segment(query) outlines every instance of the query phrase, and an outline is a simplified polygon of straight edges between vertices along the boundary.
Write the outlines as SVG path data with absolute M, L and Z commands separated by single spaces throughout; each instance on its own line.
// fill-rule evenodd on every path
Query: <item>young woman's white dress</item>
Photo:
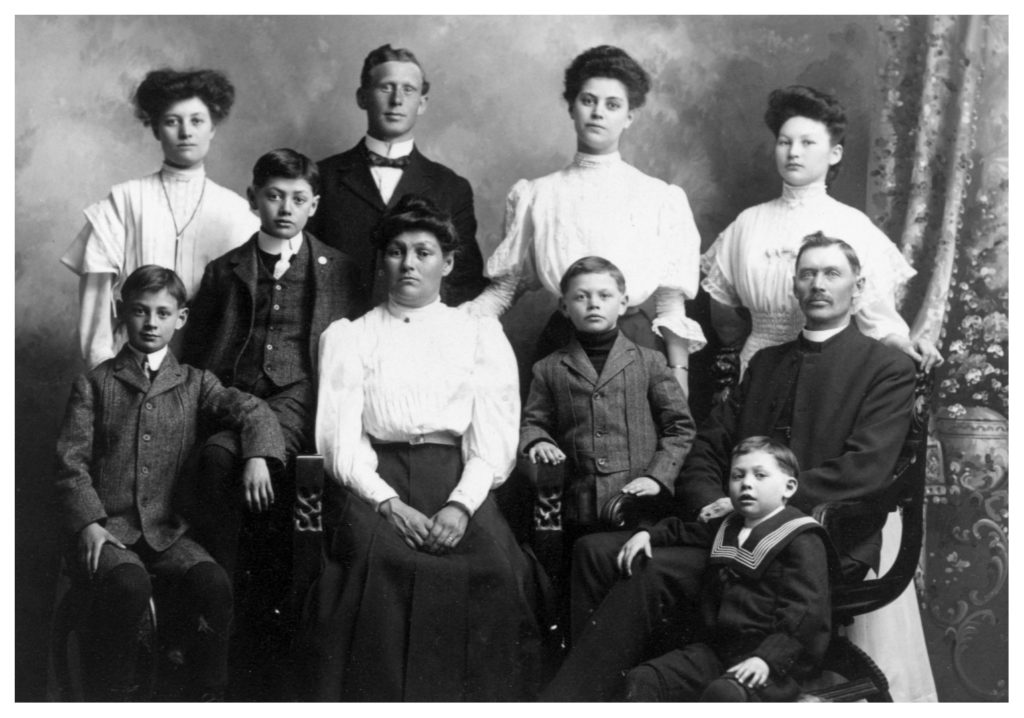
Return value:
M 178 170 L 165 164 L 159 172 L 115 185 L 107 197 L 85 209 L 86 224 L 61 259 L 62 263 L 81 277 L 79 328 L 82 355 L 90 368 L 115 355 L 125 341 L 123 330 L 117 330 L 115 308 L 124 281 L 139 265 L 154 264 L 174 269 L 182 279 L 190 297 L 198 287 L 207 263 L 247 240 L 259 227 L 259 221 L 242 197 L 208 179 L 202 167 L 191 170 Z M 176 221 L 183 234 L 176 238 Z

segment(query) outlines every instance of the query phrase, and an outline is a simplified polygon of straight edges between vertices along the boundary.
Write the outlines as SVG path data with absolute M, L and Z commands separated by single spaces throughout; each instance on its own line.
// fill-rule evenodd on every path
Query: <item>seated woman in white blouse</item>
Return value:
M 312 638 L 318 698 L 326 700 L 410 701 L 523 700 L 534 692 L 540 634 L 531 609 L 530 567 L 490 494 L 513 468 L 520 409 L 516 360 L 498 321 L 445 306 L 439 298 L 442 281 L 452 270 L 458 239 L 450 219 L 425 198 L 406 196 L 383 218 L 376 237 L 383 253 L 389 289 L 389 300 L 355 321 L 339 320 L 322 335 L 316 440 L 329 476 L 325 508 L 328 542 L 325 568 L 316 585 L 308 627 Z
M 628 289 L 630 309 L 618 324 L 625 335 L 638 344 L 667 352 L 668 363 L 685 391 L 689 354 L 705 345 L 701 326 L 686 316 L 684 300 L 694 297 L 697 289 L 700 239 L 686 196 L 680 188 L 644 174 L 623 161 L 619 153 L 620 139 L 643 104 L 650 85 L 647 73 L 627 53 L 617 47 L 601 46 L 589 49 L 574 59 L 566 71 L 564 95 L 577 136 L 577 152 L 570 166 L 535 180 L 519 180 L 508 194 L 504 238 L 486 264 L 486 273 L 493 283 L 472 303 L 473 311 L 498 315 L 510 307 L 520 290 L 543 288 L 560 297 L 559 282 L 566 269 L 579 258 L 594 255 L 604 257 L 622 269 Z M 562 346 L 571 336 L 571 325 L 561 314 L 553 316 L 540 339 L 535 360 Z M 656 315 L 653 322 L 638 309 L 653 293 Z
M 703 256 L 700 262 L 706 277 L 701 284 L 712 298 L 712 324 L 725 345 L 742 345 L 740 356 L 744 368 L 757 350 L 795 340 L 805 321 L 791 290 L 795 258 L 803 238 L 818 231 L 845 239 L 862 259 L 866 284 L 855 315 L 858 328 L 865 334 L 906 352 L 926 370 L 942 361 L 937 349 L 926 338 L 911 339 L 909 328 L 896 309 L 896 291 L 916 273 L 896 247 L 863 213 L 828 196 L 827 185 L 839 172 L 846 126 L 846 111 L 835 97 L 806 86 L 792 86 L 771 92 L 764 120 L 775 136 L 775 164 L 783 182 L 781 197 L 744 210 L 721 234 Z M 749 326 L 737 310 L 741 307 L 749 311 Z

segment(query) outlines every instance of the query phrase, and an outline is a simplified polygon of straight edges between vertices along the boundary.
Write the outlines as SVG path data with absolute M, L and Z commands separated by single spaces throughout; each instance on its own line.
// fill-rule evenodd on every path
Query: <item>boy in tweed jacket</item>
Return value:
M 567 345 L 536 363 L 520 432 L 520 450 L 532 463 L 566 464 L 563 509 L 566 549 L 577 536 L 603 529 L 599 520 L 603 507 L 619 493 L 650 498 L 671 496 L 675 481 L 696 433 L 683 390 L 669 371 L 662 353 L 635 344 L 618 330 L 618 320 L 628 305 L 622 271 L 601 257 L 585 257 L 572 264 L 561 279 L 561 308 L 574 325 L 574 335 Z
M 258 480 L 284 461 L 284 444 L 274 416 L 262 401 L 242 392 L 223 387 L 213 374 L 178 363 L 166 344 L 187 319 L 185 286 L 172 270 L 147 264 L 131 274 L 123 285 L 121 315 L 127 327 L 128 342 L 118 355 L 78 378 L 73 386 L 57 445 L 56 493 L 58 517 L 68 543 L 66 557 L 75 590 L 83 591 L 88 602 L 82 640 L 88 697 L 95 700 L 129 699 L 135 686 L 131 648 L 138 623 L 151 595 L 150 574 L 173 581 L 178 605 L 188 614 L 187 653 L 197 698 L 221 698 L 227 681 L 227 643 L 232 614 L 231 586 L 224 571 L 188 533 L 188 524 L 176 511 L 186 460 L 195 442 L 201 418 L 240 432 L 246 474 Z

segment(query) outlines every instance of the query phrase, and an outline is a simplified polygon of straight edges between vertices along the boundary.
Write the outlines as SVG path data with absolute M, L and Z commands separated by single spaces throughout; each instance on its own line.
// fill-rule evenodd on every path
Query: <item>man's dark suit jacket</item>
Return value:
M 272 469 L 285 465 L 285 446 L 276 418 L 266 403 L 237 389 L 225 388 L 212 373 L 179 363 L 169 351 L 152 382 L 137 357 L 126 345 L 119 354 L 78 378 L 73 386 L 57 444 L 56 498 L 61 527 L 70 535 L 97 521 L 128 546 L 143 536 L 150 547 L 161 552 L 175 542 L 189 527 L 175 509 L 179 479 L 184 479 L 186 460 L 196 440 L 200 420 L 239 432 L 243 458 L 264 457 L 271 460 Z
M 257 234 L 248 241 L 207 264 L 199 290 L 190 305 L 190 316 L 185 328 L 183 357 L 186 362 L 213 371 L 225 384 L 232 385 L 237 371 L 237 365 L 252 334 L 255 321 L 255 299 L 258 277 Z M 359 300 L 355 265 L 345 254 L 324 245 L 306 231 L 304 240 L 309 242 L 311 293 L 314 298 L 308 344 L 308 356 L 315 386 L 318 364 L 319 337 L 331 322 L 341 318 L 355 318 L 364 308 Z
M 715 408 L 700 431 L 683 467 L 676 493 L 683 498 L 684 508 L 694 516 L 705 505 L 724 496 L 724 483 L 729 475 L 731 450 L 739 440 L 754 435 L 771 435 L 788 397 L 786 379 L 803 358 L 796 387 L 789 444 L 800 464 L 799 488 L 789 503 L 808 514 L 817 503 L 829 501 L 877 497 L 891 483 L 893 471 L 911 422 L 916 369 L 909 356 L 865 336 L 853 324 L 819 346 L 821 351 L 802 352 L 803 339 L 761 350 L 754 356 L 739 387 L 725 404 Z M 878 566 L 879 530 L 886 519 L 883 514 L 876 525 L 865 525 L 847 535 L 832 538 L 845 565 L 848 557 L 868 566 Z
M 452 272 L 445 280 L 441 299 L 451 307 L 475 298 L 489 282 L 483 277 L 483 261 L 476 239 L 477 224 L 474 213 L 472 189 L 467 181 L 446 167 L 425 157 L 415 148 L 388 205 L 384 203 L 371 174 L 363 141 L 351 150 L 322 160 L 318 165 L 321 175 L 320 203 L 307 228 L 327 244 L 348 254 L 357 264 L 364 303 L 379 303 L 385 297 L 372 295 L 377 264 L 377 249 L 372 242 L 372 233 L 386 209 L 393 206 L 406 194 L 417 194 L 430 199 L 442 210 L 450 214 L 460 240 L 460 247 Z

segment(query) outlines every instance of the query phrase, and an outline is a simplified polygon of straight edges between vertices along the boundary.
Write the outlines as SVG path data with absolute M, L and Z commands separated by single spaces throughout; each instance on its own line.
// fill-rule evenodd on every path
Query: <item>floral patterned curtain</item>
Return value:
M 882 18 L 881 110 L 874 129 L 869 211 L 919 272 L 900 301 L 915 336 L 927 336 L 943 350 L 947 362 L 939 369 L 930 443 L 926 543 L 918 586 L 933 671 L 941 700 L 1006 700 L 1008 687 L 1007 572 L 1008 249 L 1008 21 L 1006 17 L 903 16 Z

